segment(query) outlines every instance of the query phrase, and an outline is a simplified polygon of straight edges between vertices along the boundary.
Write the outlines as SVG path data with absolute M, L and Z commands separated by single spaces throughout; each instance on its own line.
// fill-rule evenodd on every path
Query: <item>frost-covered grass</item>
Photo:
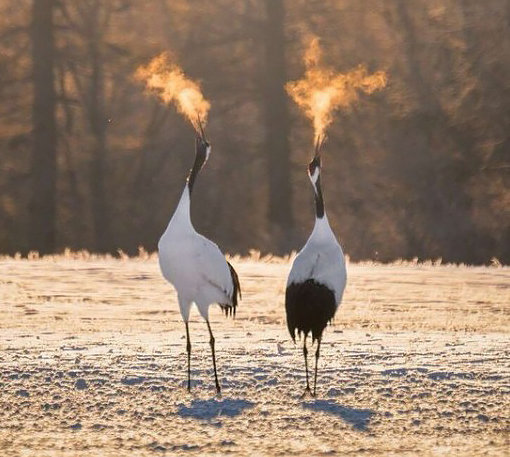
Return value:
M 236 320 L 225 319 L 218 308 L 211 312 L 212 327 L 215 332 L 222 398 L 215 398 L 206 326 L 195 311 L 191 322 L 193 394 L 185 392 L 185 350 L 184 331 L 172 288 L 161 278 L 155 255 L 142 251 L 136 258 L 99 256 L 83 252 L 41 258 L 34 254 L 28 259 L 0 257 L 0 455 L 66 456 L 173 455 L 329 455 L 363 451 L 367 455 L 507 455 L 510 427 L 510 267 L 474 267 L 411 262 L 349 264 L 348 286 L 334 325 L 325 332 L 319 374 L 318 399 L 299 399 L 305 384 L 301 348 L 293 346 L 286 331 L 283 304 L 286 275 L 290 267 L 290 258 L 263 257 L 255 251 L 249 258 L 231 258 L 241 278 L 244 296 Z

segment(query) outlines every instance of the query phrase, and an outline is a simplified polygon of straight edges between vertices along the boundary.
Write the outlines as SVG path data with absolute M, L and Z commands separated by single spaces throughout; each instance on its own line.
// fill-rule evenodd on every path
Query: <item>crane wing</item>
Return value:
M 215 243 L 201 236 L 200 249 L 197 250 L 197 264 L 198 272 L 208 287 L 202 287 L 202 301 L 210 303 L 217 303 L 224 307 L 233 305 L 233 301 L 235 284 L 230 268 L 223 254 Z
M 320 257 L 319 252 L 315 252 L 311 253 L 305 253 L 307 254 L 300 253 L 294 260 L 291 270 L 289 274 L 287 285 L 294 283 L 302 282 L 312 277 L 313 274 L 316 269 L 318 261 Z
M 287 285 L 300 283 L 312 279 L 328 287 L 334 292 L 337 303 L 341 301 L 346 281 L 345 261 L 342 253 L 340 247 L 333 246 L 333 248 L 323 249 L 307 249 L 302 251 L 295 259 L 290 273 L 288 279 Z

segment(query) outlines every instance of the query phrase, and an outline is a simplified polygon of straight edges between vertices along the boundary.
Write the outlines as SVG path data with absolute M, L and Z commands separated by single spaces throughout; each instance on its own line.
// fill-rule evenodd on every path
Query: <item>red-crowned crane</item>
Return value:
M 190 216 L 190 205 L 191 195 L 196 177 L 207 160 L 211 150 L 211 146 L 206 140 L 203 133 L 196 137 L 195 160 L 177 207 L 165 231 L 161 237 L 158 244 L 160 268 L 165 279 L 173 285 L 177 292 L 180 311 L 185 324 L 187 344 L 186 344 L 188 367 L 188 391 L 191 391 L 191 372 L 190 368 L 191 346 L 188 323 L 189 319 L 190 309 L 193 303 L 197 306 L 199 312 L 206 322 L 210 337 L 210 345 L 212 353 L 216 391 L 220 394 L 221 388 L 218 380 L 215 353 L 215 341 L 209 321 L 209 305 L 218 303 L 226 315 L 235 316 L 236 309 L 241 293 L 238 276 L 236 272 L 215 243 L 196 232 L 192 224 Z
M 312 333 L 312 345 L 317 339 L 317 347 L 315 355 L 315 370 L 313 396 L 316 396 L 317 368 L 323 331 L 328 323 L 332 320 L 341 301 L 346 283 L 346 270 L 343 252 L 330 226 L 325 212 L 320 180 L 321 166 L 320 150 L 322 142 L 318 141 L 315 148 L 315 154 L 308 167 L 308 174 L 314 189 L 316 213 L 315 224 L 312 232 L 307 242 L 295 259 L 288 277 L 285 302 L 288 329 L 294 342 L 296 337 L 296 329 L 299 336 L 304 335 L 303 352 L 305 361 L 306 381 L 306 388 L 303 396 L 311 392 L 309 383 L 306 341 L 309 333 Z

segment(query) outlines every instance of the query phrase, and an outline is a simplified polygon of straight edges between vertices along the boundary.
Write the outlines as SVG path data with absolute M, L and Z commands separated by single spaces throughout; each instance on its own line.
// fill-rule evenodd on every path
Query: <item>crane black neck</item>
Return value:
M 325 213 L 321 185 L 320 177 L 321 173 L 321 160 L 318 149 L 316 149 L 315 154 L 312 160 L 308 166 L 308 173 L 314 189 L 315 198 L 316 214 L 317 219 L 323 218 Z
M 200 138 L 197 138 L 196 143 L 196 147 L 195 160 L 192 168 L 188 176 L 188 186 L 190 194 L 191 194 L 197 176 L 204 164 L 207 159 L 209 144 L 205 141 Z
M 325 213 L 324 202 L 321 187 L 320 176 L 319 176 L 314 184 L 315 195 L 316 217 L 319 219 L 323 218 Z

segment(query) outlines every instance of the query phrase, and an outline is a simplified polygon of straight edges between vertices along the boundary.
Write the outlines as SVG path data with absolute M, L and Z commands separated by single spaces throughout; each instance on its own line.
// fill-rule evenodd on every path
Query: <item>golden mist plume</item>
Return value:
M 153 58 L 146 66 L 141 66 L 137 69 L 136 74 L 137 79 L 144 81 L 149 89 L 157 93 L 164 102 L 169 104 L 173 102 L 177 105 L 178 110 L 188 118 L 197 132 L 203 137 L 203 128 L 207 122 L 207 118 L 210 107 L 210 103 L 204 98 L 198 84 L 185 76 L 181 68 L 176 64 L 170 61 L 169 54 L 165 52 Z
M 387 74 L 382 70 L 369 75 L 365 66 L 361 65 L 346 73 L 335 73 L 331 68 L 321 65 L 322 51 L 317 37 L 312 37 L 304 56 L 306 70 L 303 79 L 287 82 L 286 87 L 287 92 L 313 122 L 316 146 L 319 147 L 325 136 L 325 131 L 333 120 L 333 113 L 337 108 L 347 107 L 357 100 L 360 91 L 370 94 L 379 89 L 383 88 L 387 83 Z

